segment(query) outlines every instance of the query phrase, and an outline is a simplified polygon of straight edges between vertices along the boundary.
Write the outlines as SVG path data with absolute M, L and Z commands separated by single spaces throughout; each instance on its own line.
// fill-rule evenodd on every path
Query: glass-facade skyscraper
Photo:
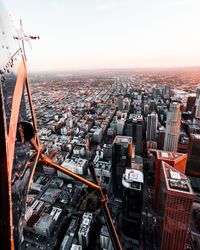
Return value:
M 169 110 L 167 114 L 166 126 L 166 130 L 164 146 L 164 150 L 173 152 L 177 152 L 178 142 L 180 130 L 181 118 L 180 104 L 176 103 L 171 103 L 170 106 Z

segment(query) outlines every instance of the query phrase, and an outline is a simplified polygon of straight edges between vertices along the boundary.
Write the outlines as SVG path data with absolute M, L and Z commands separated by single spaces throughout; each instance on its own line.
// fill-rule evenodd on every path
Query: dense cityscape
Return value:
M 93 165 L 103 191 L 108 197 L 108 206 L 123 249 L 200 249 L 200 196 L 200 172 L 199 168 L 200 156 L 200 89 L 199 84 L 200 74 L 198 68 L 183 68 L 185 69 L 137 70 L 105 70 L 47 74 L 43 73 L 30 75 L 30 82 L 39 135 L 42 151 L 56 163 L 69 170 L 89 180 L 93 181 L 90 170 Z M 28 202 L 25 213 L 22 249 L 69 249 L 73 250 L 90 249 L 113 249 L 111 239 L 101 210 L 97 192 L 86 185 L 41 162 L 37 165 L 28 196 Z M 26 102 L 27 118 L 31 122 L 30 106 Z M 22 151 L 19 160 L 22 165 L 26 158 Z M 35 152 L 33 148 L 29 155 Z
M 199 48 L 200 36 L 198 31 L 200 0 L 143 1 L 139 0 L 63 1 L 43 1 L 7 0 L 5 4 L 0 0 L 0 235 L 1 249 L 8 250 L 200 250 L 200 52 Z

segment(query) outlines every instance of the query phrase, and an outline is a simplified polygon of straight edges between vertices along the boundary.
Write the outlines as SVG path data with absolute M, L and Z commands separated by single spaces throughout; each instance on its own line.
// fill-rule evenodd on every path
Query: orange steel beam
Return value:
M 43 154 L 41 156 L 41 161 L 46 164 L 48 164 L 52 166 L 58 170 L 69 176 L 71 176 L 71 177 L 76 179 L 80 181 L 97 190 L 101 190 L 101 186 L 94 183 L 74 173 L 59 165 L 53 162 L 53 161 Z
M 101 204 L 104 216 L 107 219 L 105 220 L 108 228 L 108 230 L 110 234 L 114 249 L 118 250 L 122 250 L 122 247 L 117 233 L 111 216 L 110 212 L 108 208 L 107 201 L 107 194 L 105 199 L 102 189 L 101 189 L 99 190 L 98 191 L 99 197 L 101 200 Z M 92 166 L 91 165 L 90 171 L 93 177 L 95 182 L 100 186 L 100 184 L 98 178 L 97 179 L 95 168 Z
M 27 194 L 29 193 L 30 188 L 32 181 L 35 171 L 37 165 L 40 155 L 40 151 L 37 151 L 37 153 L 33 168 L 31 174 L 28 185 Z
M 110 233 L 111 236 L 112 234 L 111 238 L 113 245 L 114 249 L 118 250 L 122 250 L 123 249 L 122 247 L 117 233 L 113 222 L 112 219 L 107 203 L 108 202 L 104 202 L 102 205 L 102 209 L 103 209 L 104 216 L 106 219 L 106 221 L 109 233 Z
M 41 150 L 41 149 L 38 145 L 34 139 L 33 137 L 30 141 L 30 142 L 37 152 L 40 152 Z
M 33 168 L 31 174 L 28 184 L 27 195 L 27 201 L 28 199 L 28 195 L 32 181 L 35 171 L 39 158 L 41 155 L 41 150 L 40 146 L 37 145 L 36 141 L 32 138 L 30 141 L 34 148 L 35 148 L 36 152 L 35 152 L 33 157 L 35 157 L 35 154 L 37 154 L 36 157 Z M 38 140 L 39 142 L 39 138 L 38 136 Z
M 17 72 L 17 80 L 15 84 L 13 96 L 12 101 L 12 105 L 10 117 L 9 130 L 7 136 L 6 134 L 7 139 L 6 146 L 7 150 L 7 154 L 6 156 L 7 160 L 8 180 L 9 181 L 8 185 L 8 189 L 9 205 L 10 207 L 8 212 L 10 213 L 9 217 L 10 221 L 9 220 L 10 228 L 10 245 L 11 249 L 14 249 L 13 222 L 12 205 L 11 182 L 11 179 L 13 167 L 15 150 L 15 144 L 17 129 L 17 125 L 19 116 L 21 100 L 23 92 L 24 86 L 24 78 L 26 75 L 26 70 L 24 58 L 22 55 L 22 59 L 19 65 Z
M 36 136 L 36 140 L 39 147 L 40 147 L 40 143 L 38 134 L 37 125 L 36 121 L 35 114 L 33 106 L 32 98 L 31 94 L 30 87 L 28 79 L 28 75 L 26 78 L 26 85 L 28 96 L 30 107 L 31 112 L 33 121 L 34 128 Z
M 14 90 L 12 101 L 12 105 L 10 117 L 9 128 L 7 139 L 7 151 L 8 171 L 8 175 L 9 181 L 11 178 L 13 166 L 13 164 L 15 149 L 15 144 L 17 129 L 18 117 L 20 112 L 20 108 L 21 100 L 23 92 L 24 86 L 24 78 L 26 74 L 26 70 L 24 66 L 24 60 L 22 56 L 22 60 L 20 64 L 19 65 L 17 75 L 17 80 L 15 85 Z
M 38 160 L 39 160 L 45 164 L 49 165 L 69 176 L 77 180 L 82 182 L 91 187 L 97 190 L 98 194 L 106 221 L 114 248 L 114 249 L 118 250 L 122 250 L 122 247 L 120 242 L 110 213 L 107 204 L 107 196 L 105 197 L 97 177 L 96 174 L 94 167 L 92 175 L 93 174 L 96 184 L 78 175 L 59 165 L 55 163 L 49 158 L 45 155 L 41 153 L 41 149 L 37 144 L 34 139 L 29 140 L 37 152 L 37 155 L 36 160 L 34 166 L 34 170 L 37 164 Z M 33 170 L 29 183 L 29 185 L 31 184 L 34 173 L 34 171 Z

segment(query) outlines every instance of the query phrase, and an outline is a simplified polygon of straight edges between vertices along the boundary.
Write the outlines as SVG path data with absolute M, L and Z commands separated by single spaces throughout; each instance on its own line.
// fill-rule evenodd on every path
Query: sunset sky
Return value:
M 38 35 L 42 38 L 36 41 L 31 41 L 32 51 L 26 44 L 29 71 L 58 70 L 95 69 L 104 68 L 166 67 L 181 66 L 200 66 L 200 0 L 16 0 L 6 0 L 5 3 L 14 20 L 15 24 L 19 27 L 19 19 L 22 18 L 24 30 L 27 34 Z

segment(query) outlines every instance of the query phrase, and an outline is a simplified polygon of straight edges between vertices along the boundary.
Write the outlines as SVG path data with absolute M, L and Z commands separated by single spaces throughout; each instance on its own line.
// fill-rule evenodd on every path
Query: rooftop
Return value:
M 159 150 L 156 151 L 157 157 L 157 159 L 162 160 L 175 161 L 180 159 L 183 158 L 187 157 L 187 154 L 179 153 L 175 153 L 167 151 Z
M 141 186 L 144 182 L 144 177 L 143 172 L 137 169 L 130 168 L 126 168 L 125 170 L 125 174 L 123 174 L 122 183 L 125 188 L 128 188 L 137 190 L 141 190 L 142 187 Z
M 116 144 L 121 143 L 128 143 L 132 142 L 132 138 L 127 136 L 116 136 L 114 142 L 114 143 L 118 143 Z
M 164 174 L 166 182 L 167 188 L 169 190 L 170 190 L 183 193 L 188 193 L 193 194 L 193 191 L 189 180 L 186 175 L 183 174 L 168 164 L 166 162 L 162 161 L 162 166 L 164 170 Z

